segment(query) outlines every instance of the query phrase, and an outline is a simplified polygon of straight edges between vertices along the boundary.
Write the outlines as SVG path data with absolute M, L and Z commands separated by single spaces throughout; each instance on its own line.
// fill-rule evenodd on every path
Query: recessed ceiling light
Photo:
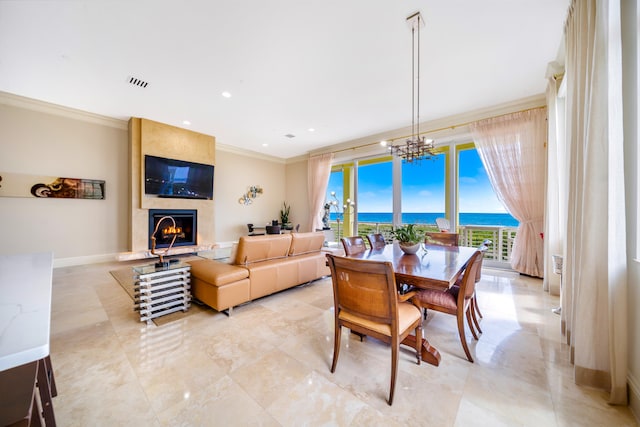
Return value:
M 263 143 L 262 146 L 264 147 L 268 147 L 268 143 Z
M 382 140 L 381 142 L 380 140 L 380 145 L 384 147 L 387 146 L 387 142 L 386 140 Z
M 313 132 L 316 130 L 313 128 L 309 128 L 308 130 L 309 132 Z
M 225 92 L 222 92 L 222 96 L 226 98 L 230 98 L 231 97 L 231 93 L 227 91 L 223 91 Z
M 183 125 L 190 126 L 191 124 L 191 122 L 187 120 L 183 120 Z

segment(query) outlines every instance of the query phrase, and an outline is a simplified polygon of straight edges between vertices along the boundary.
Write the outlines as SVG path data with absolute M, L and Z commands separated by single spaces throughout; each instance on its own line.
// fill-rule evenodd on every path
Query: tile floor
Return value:
M 628 408 L 608 406 L 604 392 L 577 387 L 573 382 L 567 347 L 560 342 L 559 318 L 550 311 L 559 301 L 541 290 L 541 281 L 498 270 L 485 269 L 478 288 L 484 334 L 476 342 L 467 334 L 477 363 L 469 363 L 464 356 L 453 316 L 431 312 L 424 324 L 425 334 L 442 355 L 441 366 L 417 365 L 411 350 L 401 351 L 397 386 L 393 407 L 387 406 L 390 374 L 390 348 L 370 338 L 362 342 L 344 332 L 339 362 L 335 374 L 330 373 L 333 339 L 332 289 L 330 279 L 317 281 L 235 308 L 231 317 L 194 304 L 188 317 L 159 327 L 138 322 L 131 299 L 108 272 L 135 262 L 61 268 L 54 270 L 51 353 L 59 395 L 53 401 L 59 426 L 489 426 L 571 426 L 576 425 L 627 426 L 638 424 Z

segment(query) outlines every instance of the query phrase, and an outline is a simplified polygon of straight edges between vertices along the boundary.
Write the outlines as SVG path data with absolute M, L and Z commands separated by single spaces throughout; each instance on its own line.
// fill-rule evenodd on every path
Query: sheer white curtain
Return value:
M 562 294 L 562 320 L 567 339 L 572 351 L 576 383 L 610 390 L 610 403 L 627 404 L 626 376 L 627 372 L 627 282 L 624 182 L 623 176 L 622 93 L 621 85 L 622 77 L 620 20 L 620 0 L 573 0 L 565 27 L 566 50 L 567 110 L 566 136 L 567 150 L 567 226 L 565 239 L 564 276 L 564 288 Z
M 310 231 L 314 231 L 317 229 L 322 229 L 322 219 L 328 183 L 331 171 L 331 164 L 334 157 L 332 153 L 319 155 L 310 157 L 308 161 L 308 201 L 310 209 L 309 212 L 310 215 L 309 222 L 311 228 Z
M 546 191 L 545 203 L 544 250 L 544 275 L 543 288 L 553 295 L 560 295 L 560 276 L 554 272 L 553 255 L 563 256 L 564 251 L 563 239 L 565 234 L 566 218 L 565 203 L 560 201 L 566 199 L 566 178 L 563 172 L 565 163 L 564 122 L 564 98 L 559 96 L 560 81 L 556 76 L 560 74 L 561 69 L 551 66 L 549 70 L 546 95 L 548 112 L 548 135 L 545 191 Z
M 546 120 L 546 108 L 541 107 L 526 111 L 509 114 L 476 122 L 470 125 L 476 147 L 491 183 L 496 194 L 505 207 L 520 223 L 512 249 L 511 265 L 514 270 L 531 276 L 542 277 L 544 269 L 542 240 L 544 207 Z

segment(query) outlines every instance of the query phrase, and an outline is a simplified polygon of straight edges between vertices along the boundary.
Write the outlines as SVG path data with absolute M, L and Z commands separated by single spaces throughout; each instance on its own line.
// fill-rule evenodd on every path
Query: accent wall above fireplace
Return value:
M 200 163 L 215 165 L 215 137 L 140 118 L 131 118 L 129 122 L 131 173 L 131 206 L 130 252 L 143 256 L 149 252 L 149 211 L 154 209 L 163 210 L 195 210 L 197 214 L 197 223 L 193 235 L 193 243 L 175 249 L 184 253 L 191 247 L 195 250 L 202 250 L 215 244 L 214 227 L 214 200 L 162 198 L 144 193 L 144 155 L 149 155 Z

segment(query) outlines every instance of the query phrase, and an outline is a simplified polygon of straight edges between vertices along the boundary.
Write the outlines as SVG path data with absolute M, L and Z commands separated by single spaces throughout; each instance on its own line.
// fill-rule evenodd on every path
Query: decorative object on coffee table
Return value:
M 175 242 L 177 236 L 180 231 L 176 229 L 176 224 L 174 218 L 170 216 L 164 216 L 159 220 L 151 237 L 152 248 L 151 249 L 151 254 L 159 256 L 159 261 L 154 265 L 157 267 L 167 267 L 171 261 L 164 262 L 164 256 L 167 255 L 170 250 Z M 156 235 L 159 230 L 162 234 L 163 238 L 173 235 L 171 242 L 168 247 L 161 252 L 156 252 L 156 242 L 157 240 Z M 172 225 L 168 227 L 160 229 L 160 228 L 160 226 L 164 221 L 165 219 L 169 219 L 171 221 Z

